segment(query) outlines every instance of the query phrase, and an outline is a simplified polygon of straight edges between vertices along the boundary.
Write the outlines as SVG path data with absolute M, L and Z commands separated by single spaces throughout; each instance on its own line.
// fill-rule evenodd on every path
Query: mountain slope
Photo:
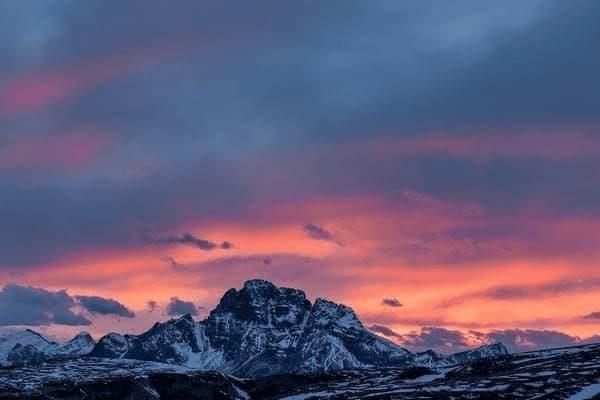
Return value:
M 17 347 L 17 351 L 24 351 L 19 349 L 20 347 L 31 346 L 29 351 L 33 348 L 44 353 L 58 346 L 58 343 L 49 341 L 38 333 L 28 329 L 26 330 L 15 332 L 0 338 L 0 365 L 10 365 L 14 361 L 8 361 L 9 356 L 15 347 Z M 13 355 L 12 359 L 15 359 L 16 355 Z
M 81 332 L 68 342 L 60 344 L 46 339 L 40 334 L 29 329 L 16 332 L 0 338 L 0 365 L 27 365 L 42 362 L 49 359 L 64 358 L 71 358 L 86 355 L 93 349 L 96 344 L 88 332 Z
M 492 343 L 494 344 L 485 345 L 478 348 L 461 352 L 448 355 L 443 355 L 430 350 L 424 352 L 416 353 L 414 358 L 415 364 L 431 368 L 440 368 L 464 364 L 486 358 L 508 355 L 509 353 L 505 346 L 501 343 Z

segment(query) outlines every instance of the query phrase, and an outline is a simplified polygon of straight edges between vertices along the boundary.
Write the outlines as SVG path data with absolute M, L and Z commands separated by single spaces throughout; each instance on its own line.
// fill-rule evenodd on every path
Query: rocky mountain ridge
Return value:
M 89 335 L 82 333 L 68 343 L 60 345 L 49 341 L 31 331 L 20 341 L 14 338 L 4 344 L 0 343 L 0 352 L 7 355 L 0 362 L 13 365 L 33 364 L 56 358 L 74 358 L 82 355 L 113 359 L 130 359 L 157 362 L 205 370 L 215 370 L 241 377 L 252 377 L 286 373 L 316 372 L 351 369 L 402 367 L 417 364 L 432 367 L 455 365 L 485 357 L 508 354 L 503 345 L 497 344 L 448 356 L 444 356 L 429 352 L 414 354 L 392 342 L 367 330 L 350 307 L 319 298 L 312 304 L 302 290 L 288 288 L 280 288 L 267 281 L 255 279 L 245 282 L 242 289 L 229 289 L 206 319 L 197 322 L 189 315 L 156 324 L 149 330 L 139 335 L 125 335 L 110 333 L 94 344 Z

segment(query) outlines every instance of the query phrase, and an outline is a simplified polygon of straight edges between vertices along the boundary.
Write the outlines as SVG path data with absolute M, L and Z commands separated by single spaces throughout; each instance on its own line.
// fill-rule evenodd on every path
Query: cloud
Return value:
M 197 307 L 193 302 L 180 300 L 178 297 L 172 297 L 169 302 L 166 309 L 167 315 L 176 316 L 185 314 L 189 314 L 193 316 L 198 315 L 200 307 Z
M 386 326 L 375 324 L 372 325 L 368 327 L 368 329 L 373 332 L 381 334 L 387 337 L 393 337 L 397 339 L 402 339 L 402 336 Z
M 88 90 L 117 78 L 145 67 L 158 64 L 167 52 L 158 48 L 138 48 L 107 55 L 101 55 L 93 60 L 87 60 L 76 66 L 55 70 L 31 71 L 21 76 L 16 76 L 11 79 L 0 83 L 0 118 L 14 114 L 33 111 L 79 95 Z
M 66 134 L 61 134 L 30 138 L 20 139 L 10 145 L 3 146 L 0 150 L 0 168 L 9 170 L 30 168 L 35 167 L 65 169 L 80 168 L 89 164 L 104 150 L 108 143 L 108 137 L 97 132 L 88 132 L 82 131 Z
M 223 249 L 231 249 L 234 245 L 226 240 L 220 244 L 215 243 L 208 240 L 202 239 L 195 236 L 189 233 L 184 233 L 180 236 L 170 236 L 159 238 L 146 238 L 146 241 L 150 243 L 159 245 L 164 244 L 182 244 L 194 247 L 204 251 L 208 251 L 213 250 L 218 248 Z
M 113 299 L 109 299 L 97 296 L 85 296 L 79 295 L 74 297 L 81 306 L 93 314 L 102 315 L 111 315 L 129 318 L 135 317 L 135 313 L 119 302 Z
M 448 299 L 441 303 L 442 309 L 463 303 L 469 300 L 482 298 L 496 300 L 514 300 L 530 298 L 542 298 L 574 293 L 580 293 L 594 291 L 600 288 L 600 279 L 596 278 L 582 278 L 578 279 L 565 279 L 541 284 L 529 285 L 503 285 L 491 287 L 484 290 L 465 294 Z
M 185 265 L 178 262 L 172 257 L 170 256 L 161 256 L 160 259 L 162 261 L 172 268 L 175 271 L 180 272 L 185 271 L 188 269 Z
M 342 245 L 342 242 L 337 239 L 332 233 L 323 227 L 312 223 L 307 223 L 302 226 L 303 231 L 310 237 L 316 240 L 320 240 L 332 242 Z
M 509 329 L 505 330 L 495 330 L 484 334 L 485 341 L 495 341 L 503 343 L 511 352 L 516 352 L 534 350 L 548 348 L 555 348 L 583 344 L 585 340 L 559 331 L 549 330 L 521 329 Z
M 389 137 L 369 138 L 365 141 L 358 143 L 344 144 L 335 150 L 336 155 L 344 157 L 367 157 L 379 160 L 388 158 L 407 157 L 421 158 L 428 156 L 445 156 L 453 158 L 462 158 L 478 160 L 511 159 L 525 159 L 529 157 L 537 157 L 552 160 L 567 160 L 582 156 L 591 156 L 600 152 L 600 140 L 596 137 L 594 129 L 582 127 L 575 130 L 578 132 L 543 129 L 533 132 L 526 128 L 514 128 L 509 132 L 489 132 L 490 135 L 477 135 L 467 132 L 461 132 L 457 134 L 429 134 L 416 137 Z
M 148 313 L 149 312 L 154 312 L 157 307 L 157 302 L 154 300 L 148 300 L 146 304 L 147 304 Z
M 467 336 L 460 331 L 437 327 L 424 327 L 418 332 L 412 332 L 402 335 L 400 342 L 406 346 L 421 350 L 432 349 L 439 352 L 446 353 L 450 353 L 464 350 L 471 347 Z
M 398 299 L 394 298 L 384 298 L 382 301 L 382 305 L 393 307 L 402 307 L 403 305 Z
M 15 325 L 47 325 L 51 324 L 70 325 L 90 325 L 91 321 L 81 314 L 76 314 L 72 310 L 76 305 L 76 301 L 64 290 L 53 292 L 40 288 L 25 286 L 14 284 L 7 284 L 0 292 L 0 326 Z
M 594 311 L 596 312 L 592 312 L 583 316 L 583 318 L 588 319 L 600 319 L 600 312 L 598 311 Z
M 383 325 L 374 324 L 368 327 L 372 331 L 394 339 L 398 343 L 415 351 L 422 351 L 431 349 L 438 352 L 447 354 L 466 350 L 484 345 L 500 342 L 504 344 L 510 352 L 514 353 L 544 349 L 580 345 L 600 342 L 600 336 L 596 335 L 583 338 L 555 330 L 533 329 L 501 329 L 485 332 L 473 330 L 465 331 L 453 330 L 440 327 L 424 327 L 419 331 L 415 331 L 404 334 L 398 333 Z

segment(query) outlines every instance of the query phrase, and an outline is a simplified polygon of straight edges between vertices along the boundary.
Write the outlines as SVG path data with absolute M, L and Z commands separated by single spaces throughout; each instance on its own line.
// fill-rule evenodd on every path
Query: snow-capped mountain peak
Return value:
M 483 357 L 506 354 L 506 349 L 499 343 L 448 356 L 439 355 L 432 352 L 413 354 L 394 343 L 367 330 L 350 307 L 320 298 L 311 303 L 302 290 L 277 286 L 265 280 L 256 279 L 245 282 L 241 289 L 231 289 L 225 292 L 219 303 L 206 319 L 197 322 L 189 314 L 157 324 L 141 335 L 108 334 L 95 343 L 88 333 L 82 332 L 68 342 L 61 344 L 49 341 L 33 331 L 26 330 L 0 340 L 0 363 L 22 365 L 54 358 L 74 358 L 85 354 L 94 357 L 119 359 L 123 358 L 166 363 L 202 369 L 212 369 L 244 377 L 303 371 L 313 372 L 341 369 L 358 369 L 376 367 L 399 367 L 418 364 L 434 367 L 459 364 Z
M 403 365 L 410 361 L 410 353 L 396 345 L 367 331 L 351 308 L 323 299 L 317 299 L 313 306 L 302 290 L 279 287 L 265 280 L 254 279 L 245 282 L 241 289 L 231 289 L 225 292 L 219 303 L 204 321 L 196 322 L 189 315 L 162 323 L 156 324 L 146 333 L 136 336 L 109 336 L 101 339 L 90 355 L 115 358 L 119 357 L 172 363 L 202 368 L 211 368 L 241 376 L 250 376 L 302 370 L 312 371 L 342 368 L 361 368 L 373 365 Z
M 47 339 L 39 333 L 29 329 L 15 332 L 0 338 L 0 365 L 21 365 L 34 364 L 48 359 L 65 358 L 75 357 L 87 354 L 93 349 L 96 344 L 88 332 L 82 332 L 66 343 L 58 343 Z

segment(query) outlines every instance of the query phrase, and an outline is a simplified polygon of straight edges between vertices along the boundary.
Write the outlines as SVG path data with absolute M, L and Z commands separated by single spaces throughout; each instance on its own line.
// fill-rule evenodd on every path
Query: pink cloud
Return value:
M 85 61 L 59 69 L 34 71 L 10 78 L 0 83 L 0 118 L 24 112 L 32 111 L 77 95 L 94 87 L 148 66 L 156 65 L 168 57 L 181 52 L 183 46 L 159 46 L 125 51 L 114 53 L 98 59 Z
M 22 139 L 0 149 L 0 168 L 7 169 L 15 169 L 37 167 L 67 169 L 85 166 L 95 159 L 109 143 L 110 139 L 107 135 L 91 132 L 78 132 L 74 133 Z
M 600 150 L 600 138 L 597 134 L 599 127 L 567 127 L 559 129 L 532 129 L 522 128 L 503 131 L 498 130 L 474 133 L 464 132 L 457 134 L 435 133 L 413 137 L 376 137 L 365 142 L 348 144 L 340 146 L 334 150 L 335 154 L 341 157 L 354 156 L 358 155 L 372 157 L 376 159 L 385 159 L 398 156 L 411 157 L 430 155 L 445 155 L 454 157 L 478 159 L 486 159 L 492 157 L 506 157 L 515 158 L 538 157 L 560 160 L 583 156 L 597 155 Z

